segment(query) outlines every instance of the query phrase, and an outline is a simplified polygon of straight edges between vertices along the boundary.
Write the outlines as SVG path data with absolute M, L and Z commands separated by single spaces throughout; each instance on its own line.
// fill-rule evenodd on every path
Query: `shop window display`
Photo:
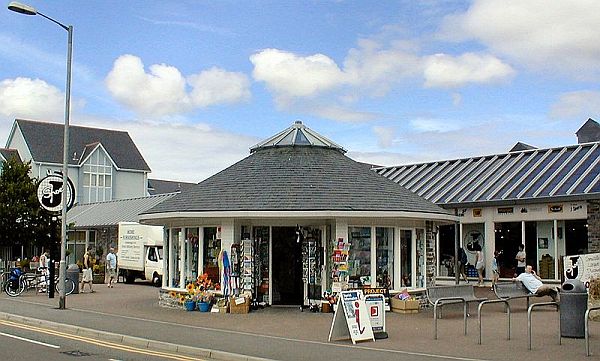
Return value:
M 191 281 L 196 280 L 198 276 L 199 262 L 199 230 L 196 226 L 195 228 L 187 228 L 186 231 L 186 275 L 187 275 L 186 279 Z
M 255 266 L 256 264 L 255 278 L 257 300 L 267 303 L 269 302 L 269 226 L 254 227 L 254 236 L 256 251 Z
M 400 230 L 400 246 L 401 270 L 401 287 L 412 287 L 412 230 Z
M 219 271 L 218 258 L 221 250 L 220 227 L 204 227 L 203 244 L 203 273 L 207 274 L 209 279 L 216 283 L 219 283 Z
M 425 287 L 425 278 L 426 274 L 425 267 L 425 257 L 426 253 L 425 234 L 425 229 L 416 229 L 416 261 L 417 265 L 416 280 L 416 287 Z
M 181 229 L 177 228 L 172 230 L 171 234 L 170 243 L 170 268 L 169 266 L 170 274 L 170 279 L 169 286 L 177 289 L 180 285 L 180 268 L 181 246 L 179 240 L 179 234 L 181 233 Z
M 350 287 L 371 286 L 371 227 L 350 227 L 349 229 L 350 239 L 349 237 L 350 245 L 348 265 L 349 283 Z
M 387 228 L 377 227 L 376 232 L 377 267 L 376 273 L 377 287 L 393 288 L 394 272 L 394 228 Z

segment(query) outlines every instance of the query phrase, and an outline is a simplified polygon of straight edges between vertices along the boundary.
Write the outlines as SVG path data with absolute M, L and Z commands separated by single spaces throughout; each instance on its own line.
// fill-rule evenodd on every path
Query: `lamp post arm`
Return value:
M 69 31 L 69 28 L 71 28 L 71 33 L 72 31 L 72 26 L 67 26 L 52 18 L 42 13 L 36 11 L 36 14 L 41 16 L 47 19 L 52 22 L 53 22 L 61 27 L 65 30 Z

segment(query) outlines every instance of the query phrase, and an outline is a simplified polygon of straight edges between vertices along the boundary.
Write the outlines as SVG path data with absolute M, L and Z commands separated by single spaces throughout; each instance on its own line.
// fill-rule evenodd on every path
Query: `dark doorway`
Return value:
M 588 252 L 588 229 L 587 220 L 574 220 L 572 221 L 565 221 L 565 237 L 566 255 L 575 255 L 584 254 Z
M 272 227 L 272 255 L 273 305 L 302 305 L 304 296 L 304 286 L 302 276 L 302 243 L 297 241 L 296 227 Z

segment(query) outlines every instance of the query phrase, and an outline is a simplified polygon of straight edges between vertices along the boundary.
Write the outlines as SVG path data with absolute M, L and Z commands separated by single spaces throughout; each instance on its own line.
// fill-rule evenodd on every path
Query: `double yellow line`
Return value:
M 107 341 L 99 341 L 86 337 L 66 333 L 55 330 L 47 329 L 35 326 L 25 325 L 5 320 L 0 320 L 0 324 L 25 330 L 38 332 L 45 334 L 83 342 L 95 345 L 133 353 L 159 357 L 167 359 L 193 361 L 204 360 L 198 358 L 159 351 L 150 351 L 135 347 L 129 346 Z

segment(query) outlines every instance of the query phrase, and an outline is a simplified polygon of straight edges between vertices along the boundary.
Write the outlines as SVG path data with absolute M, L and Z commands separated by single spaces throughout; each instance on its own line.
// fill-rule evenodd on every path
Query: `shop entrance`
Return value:
M 302 243 L 298 242 L 298 238 L 295 227 L 272 227 L 272 270 L 273 298 L 272 303 L 275 305 L 303 305 L 304 287 L 302 276 Z

